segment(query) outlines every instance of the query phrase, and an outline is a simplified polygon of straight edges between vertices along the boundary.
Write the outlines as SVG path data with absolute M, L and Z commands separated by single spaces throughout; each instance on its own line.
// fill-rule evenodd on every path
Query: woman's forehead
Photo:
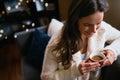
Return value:
M 103 19 L 104 13 L 102 12 L 97 12 L 93 14 L 82 18 L 79 20 L 81 23 L 91 23 L 92 24 L 101 22 Z

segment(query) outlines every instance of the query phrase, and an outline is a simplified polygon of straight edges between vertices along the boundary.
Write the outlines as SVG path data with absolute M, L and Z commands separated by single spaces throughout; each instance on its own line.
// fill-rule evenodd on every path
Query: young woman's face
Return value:
M 97 12 L 93 14 L 82 18 L 78 21 L 78 26 L 81 33 L 82 34 L 86 36 L 86 37 L 90 37 L 93 36 L 100 27 L 102 20 L 103 20 L 104 12 Z

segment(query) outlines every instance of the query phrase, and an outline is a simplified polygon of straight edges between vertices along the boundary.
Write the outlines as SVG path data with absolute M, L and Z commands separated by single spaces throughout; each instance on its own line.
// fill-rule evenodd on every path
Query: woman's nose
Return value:
M 91 32 L 96 33 L 97 26 L 95 25 L 94 24 L 91 28 Z

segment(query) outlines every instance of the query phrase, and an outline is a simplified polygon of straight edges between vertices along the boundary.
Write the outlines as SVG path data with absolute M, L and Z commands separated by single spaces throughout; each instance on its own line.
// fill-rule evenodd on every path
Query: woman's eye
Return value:
M 84 24 L 84 26 L 89 27 L 91 25 L 89 24 Z

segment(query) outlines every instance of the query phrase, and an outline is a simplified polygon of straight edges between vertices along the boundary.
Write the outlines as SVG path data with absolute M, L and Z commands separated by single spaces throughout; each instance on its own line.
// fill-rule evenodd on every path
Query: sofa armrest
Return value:
M 17 36 L 16 39 L 16 41 L 20 49 L 21 55 L 24 56 L 28 53 L 28 49 L 30 48 L 30 44 L 32 39 L 32 35 L 36 28 L 32 28 L 34 29 L 30 29 L 29 31 L 23 31 L 15 33 L 15 36 Z M 47 29 L 47 26 L 40 26 L 42 27 L 38 27 L 37 29 L 42 31 L 46 33 Z
M 120 80 L 120 54 L 117 58 L 117 59 L 112 65 L 104 67 L 103 69 L 103 73 L 102 76 L 103 74 L 103 79 L 101 80 Z

